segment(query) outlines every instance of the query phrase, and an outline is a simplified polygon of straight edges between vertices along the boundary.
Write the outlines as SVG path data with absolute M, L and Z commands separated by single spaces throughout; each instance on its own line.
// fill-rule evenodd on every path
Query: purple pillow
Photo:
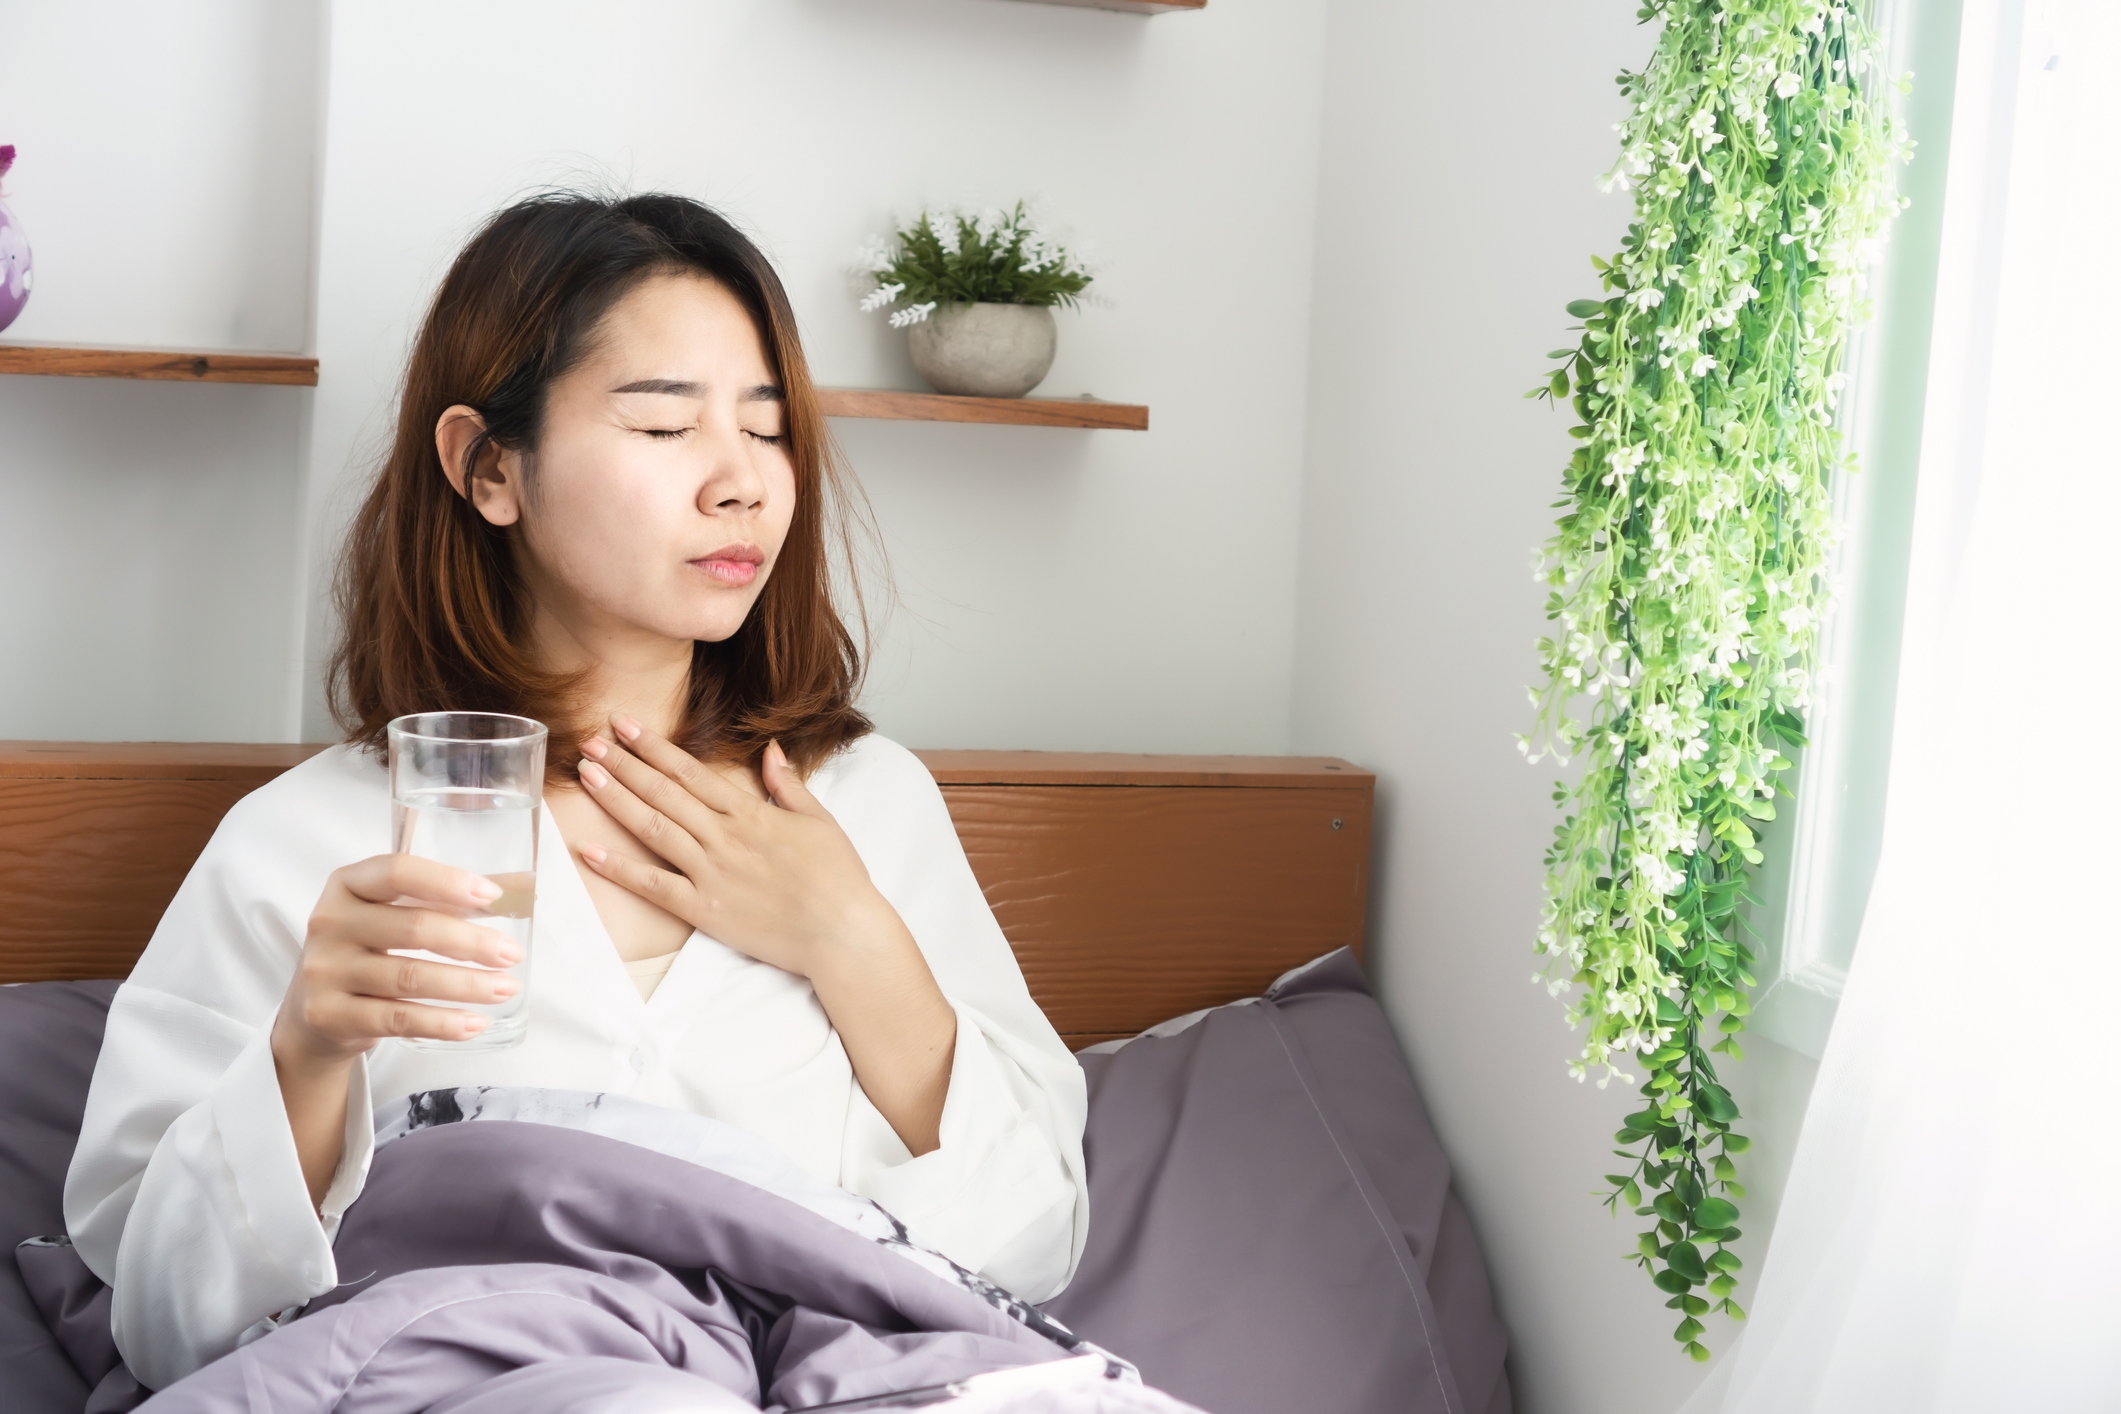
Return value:
M 27 1238 L 63 1232 L 62 1193 L 116 981 L 34 983 L 0 988 L 0 1410 L 7 1414 L 80 1413 L 91 1388 L 48 1330 L 18 1273 L 15 1248 Z
M 1484 1263 L 1399 1047 L 1352 954 L 1344 948 L 1282 978 L 1260 998 L 1199 1013 L 1081 1055 L 1089 1081 L 1090 1233 L 1076 1279 L 1045 1308 L 1078 1333 L 1138 1363 L 1146 1381 L 1216 1414 L 1509 1414 L 1504 1331 L 1494 1311 Z

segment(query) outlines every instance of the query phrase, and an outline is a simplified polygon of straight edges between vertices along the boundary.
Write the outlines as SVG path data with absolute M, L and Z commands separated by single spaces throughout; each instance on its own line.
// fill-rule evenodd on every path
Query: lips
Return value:
M 688 561 L 718 583 L 734 586 L 744 586 L 753 582 L 765 560 L 764 552 L 750 543 L 738 543 L 723 547 L 704 557 Z

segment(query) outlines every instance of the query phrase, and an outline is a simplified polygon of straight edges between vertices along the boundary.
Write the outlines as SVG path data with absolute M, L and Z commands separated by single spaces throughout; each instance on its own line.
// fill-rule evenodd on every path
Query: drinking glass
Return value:
M 507 970 L 519 984 L 516 994 L 494 1005 L 411 998 L 488 1017 L 488 1027 L 468 1040 L 452 1041 L 406 1038 L 404 1043 L 424 1050 L 502 1049 L 520 1044 L 527 1034 L 529 975 L 535 893 L 537 835 L 547 740 L 547 727 L 529 718 L 480 712 L 438 712 L 399 717 L 387 724 L 394 852 L 414 854 L 486 876 L 503 890 L 486 913 L 468 920 L 503 933 L 517 943 L 522 959 Z M 423 950 L 402 950 L 399 954 L 450 965 L 497 971 Z

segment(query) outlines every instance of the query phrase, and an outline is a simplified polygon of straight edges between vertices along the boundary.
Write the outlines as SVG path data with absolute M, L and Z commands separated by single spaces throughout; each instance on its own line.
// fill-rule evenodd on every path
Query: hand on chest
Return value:
M 666 955 L 681 948 L 693 930 L 693 925 L 591 868 L 581 855 L 584 846 L 594 846 L 644 867 L 667 871 L 670 867 L 583 791 L 578 789 L 548 789 L 545 801 L 563 838 L 571 860 L 620 958 L 627 962 Z M 751 773 L 732 768 L 722 773 L 763 801 L 765 793 Z

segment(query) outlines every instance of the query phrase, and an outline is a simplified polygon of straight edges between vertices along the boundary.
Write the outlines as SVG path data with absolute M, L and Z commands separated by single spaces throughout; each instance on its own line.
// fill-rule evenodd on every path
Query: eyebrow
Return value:
M 700 399 L 705 396 L 705 386 L 697 382 L 667 379 L 641 379 L 613 389 L 613 394 L 644 393 Z M 758 384 L 744 390 L 738 396 L 738 402 L 784 402 L 784 392 L 779 386 L 771 384 Z

